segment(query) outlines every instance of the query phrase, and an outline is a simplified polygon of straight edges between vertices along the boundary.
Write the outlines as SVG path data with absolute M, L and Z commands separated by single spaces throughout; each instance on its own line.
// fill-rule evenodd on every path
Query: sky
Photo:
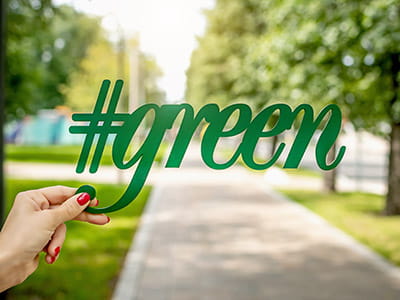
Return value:
M 186 79 L 185 72 L 189 66 L 191 54 L 197 45 L 196 36 L 202 35 L 206 26 L 206 21 L 202 11 L 213 7 L 215 0 L 140 0 L 56 0 L 55 4 L 67 3 L 79 10 L 89 14 L 104 16 L 102 25 L 110 31 L 116 32 L 118 27 L 122 28 L 123 34 L 128 38 L 138 34 L 140 41 L 140 48 L 145 52 L 154 56 L 164 75 L 159 82 L 159 85 L 166 93 L 168 103 L 182 100 L 184 96 Z

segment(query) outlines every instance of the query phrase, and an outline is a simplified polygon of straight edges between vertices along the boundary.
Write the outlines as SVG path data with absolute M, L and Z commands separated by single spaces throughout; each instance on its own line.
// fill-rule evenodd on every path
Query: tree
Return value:
M 220 0 L 208 17 L 208 29 L 203 37 L 199 39 L 199 46 L 193 54 L 188 76 L 187 99 L 195 102 L 222 99 L 222 102 L 242 100 L 261 106 L 276 101 L 284 101 L 294 105 L 301 103 L 311 103 L 316 110 L 330 103 L 335 103 L 340 106 L 346 119 L 353 123 L 356 128 L 361 128 L 387 136 L 390 140 L 390 154 L 388 176 L 388 192 L 385 210 L 386 214 L 400 214 L 400 103 L 399 99 L 400 63 L 400 4 L 399 0 L 351 1 L 324 0 L 320 1 L 292 0 L 276 1 L 267 0 L 238 2 Z M 262 26 L 259 32 L 257 27 L 247 26 L 252 18 Z M 331 178 L 328 183 L 334 190 L 334 176 L 328 174 Z
M 335 1 L 331 0 L 317 1 L 286 0 L 272 4 L 266 15 L 270 26 L 253 57 L 254 61 L 265 61 L 267 77 L 274 78 L 277 83 L 273 89 L 275 94 L 292 103 L 301 102 L 308 102 L 318 106 L 333 103 L 340 105 L 347 119 L 353 123 L 356 128 L 363 128 L 372 132 L 387 135 L 389 126 L 390 154 L 388 176 L 388 192 L 385 210 L 386 214 L 400 214 L 400 105 L 399 96 L 400 64 L 400 2 L 393 0 L 359 1 Z
M 40 3 L 33 4 L 28 1 L 16 1 L 10 0 L 7 7 L 8 13 L 6 27 L 7 36 L 6 77 L 5 81 L 7 98 L 5 100 L 6 113 L 8 117 L 19 115 L 23 115 L 24 111 L 28 110 L 30 99 L 35 98 L 40 92 L 39 84 L 44 72 L 44 68 L 43 64 L 39 64 L 41 52 L 43 45 L 43 36 L 49 31 L 50 19 L 53 12 L 53 8 L 50 1 L 44 1 Z
M 165 91 L 161 90 L 158 85 L 158 80 L 163 74 L 161 69 L 156 62 L 155 58 L 145 53 L 141 53 L 140 58 L 140 67 L 141 81 L 144 91 L 144 101 L 142 102 L 149 103 L 156 103 L 160 105 L 164 103 L 166 98 Z
M 206 102 L 218 102 L 222 105 L 233 102 L 245 102 L 251 105 L 257 111 L 269 104 L 287 100 L 291 90 L 287 87 L 287 80 L 291 75 L 291 70 L 288 63 L 280 63 L 277 59 L 280 55 L 281 45 L 283 41 L 279 36 L 283 30 L 279 29 L 279 17 L 276 10 L 282 10 L 280 5 L 281 1 L 230 1 L 218 0 L 215 8 L 207 12 L 208 27 L 203 37 L 199 38 L 199 46 L 193 53 L 190 67 L 187 73 L 188 77 L 186 96 L 189 102 L 196 104 L 202 104 Z M 278 140 L 275 136 L 272 141 L 271 152 L 274 153 Z M 271 120 L 269 127 L 273 127 L 278 115 Z M 300 104 L 293 101 L 288 101 L 294 104 Z
M 339 69 L 336 65 L 333 69 L 321 62 L 321 56 L 327 55 L 331 58 L 336 56 L 332 52 L 332 46 L 324 41 L 328 33 L 320 33 L 326 29 L 324 22 L 334 15 L 328 1 L 313 3 L 305 1 L 289 0 L 285 1 L 264 1 L 269 8 L 264 15 L 268 22 L 268 29 L 248 54 L 246 58 L 246 72 L 243 76 L 256 83 L 262 93 L 275 101 L 284 101 L 295 106 L 301 103 L 311 103 L 316 111 L 330 103 L 340 104 L 344 95 L 343 86 L 344 78 L 340 77 Z M 336 170 L 323 171 L 324 179 L 324 190 L 331 192 L 336 191 Z M 329 152 L 328 160 L 333 160 L 335 156 L 335 149 Z M 345 115 L 349 114 L 344 110 Z
M 108 40 L 103 32 L 93 44 L 89 47 L 87 57 L 81 61 L 80 65 L 71 75 L 69 84 L 62 87 L 62 91 L 66 99 L 66 104 L 75 110 L 82 111 L 88 111 L 92 110 L 101 84 L 104 79 L 108 79 L 114 82 L 118 79 L 125 79 L 125 87 L 122 91 L 121 99 L 119 103 L 128 103 L 128 91 L 130 62 L 129 61 L 129 52 L 125 53 L 121 55 L 120 51 L 128 51 L 121 47 L 119 49 Z M 160 90 L 157 84 L 157 80 L 162 74 L 162 73 L 154 58 L 144 53 L 140 53 L 140 63 L 139 67 L 140 79 L 140 83 L 143 89 L 143 95 L 144 99 L 140 99 L 142 103 L 149 102 L 161 104 L 165 100 L 165 96 L 164 92 Z M 128 105 L 122 105 L 121 110 L 126 111 Z
M 85 15 L 76 11 L 71 7 L 64 5 L 58 7 L 54 6 L 50 0 L 37 1 L 19 0 L 8 0 L 7 39 L 6 76 L 6 110 L 7 118 L 19 118 L 27 114 L 35 112 L 40 108 L 50 108 L 63 103 L 64 99 L 59 87 L 63 84 L 68 84 L 70 74 L 79 64 L 82 59 L 86 56 L 88 47 L 96 37 L 100 27 L 99 20 Z
M 187 72 L 187 82 L 186 99 L 193 104 L 198 106 L 211 101 L 220 103 L 222 105 L 238 101 L 252 104 L 256 102 L 254 98 L 261 99 L 262 97 L 257 89 L 243 77 L 244 57 L 256 40 L 266 30 L 266 23 L 262 13 L 264 8 L 260 5 L 261 1 L 251 0 L 218 0 L 214 9 L 207 11 L 207 29 L 203 37 L 198 38 L 198 48 L 193 52 L 190 66 Z
M 259 80 L 255 78 L 254 73 L 260 73 L 264 67 L 259 68 L 255 65 L 249 65 L 248 56 L 266 31 L 269 25 L 264 15 L 267 8 L 264 2 L 256 0 L 217 0 L 215 8 L 206 11 L 207 21 L 207 29 L 204 35 L 198 39 L 198 47 L 192 54 L 190 67 L 187 72 L 187 80 L 186 97 L 187 101 L 198 107 L 209 102 L 216 102 L 223 106 L 235 102 L 243 102 L 249 104 L 257 111 L 261 110 L 271 99 L 267 90 L 262 88 Z M 269 154 L 274 152 L 279 138 L 275 136 L 272 140 Z M 269 124 L 272 128 L 277 119 L 275 115 Z M 249 72 L 252 76 L 247 76 Z
M 5 40 L 5 29 L 6 9 L 5 0 L 0 0 L 0 111 L 4 111 L 5 95 L 5 80 L 4 76 L 5 72 L 5 51 L 6 47 Z M 4 178 L 4 170 L 3 166 L 4 158 L 4 135 L 3 131 L 4 119 L 4 113 L 2 113 L 0 117 L 0 228 L 1 228 L 5 219 L 5 201 Z M 2 297 L 1 292 L 0 294 L 0 300 Z
M 111 43 L 104 37 L 101 37 L 90 46 L 88 50 L 88 54 L 81 62 L 78 68 L 71 74 L 69 84 L 62 87 L 62 92 L 65 96 L 66 100 L 66 104 L 74 110 L 81 111 L 92 111 L 100 85 L 104 79 L 108 79 L 114 82 L 122 77 L 124 78 L 127 76 L 127 72 L 121 76 L 119 73 L 118 64 L 118 54 L 113 48 Z M 127 98 L 126 89 L 124 89 L 122 97 Z M 127 66 L 128 62 L 126 60 L 123 65 Z M 127 67 L 123 69 L 127 71 Z

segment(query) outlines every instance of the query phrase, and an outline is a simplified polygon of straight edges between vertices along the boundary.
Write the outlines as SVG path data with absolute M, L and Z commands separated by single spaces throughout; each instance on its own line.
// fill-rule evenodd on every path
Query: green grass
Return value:
M 38 270 L 34 273 L 22 284 L 10 290 L 8 299 L 109 299 L 131 241 L 150 191 L 150 187 L 146 186 L 136 200 L 126 208 L 117 212 L 109 214 L 112 222 L 107 225 L 101 226 L 75 221 L 67 222 L 67 237 L 59 258 L 53 265 L 47 265 L 43 260 L 43 254 Z M 9 209 L 16 193 L 20 191 L 54 185 L 62 182 L 46 181 L 16 180 L 7 180 L 7 196 Z M 116 196 L 123 192 L 125 186 L 96 184 L 100 206 L 110 204 L 116 200 Z M 66 182 L 61 183 L 70 186 L 78 186 L 82 183 L 72 181 Z
M 16 145 L 7 145 L 5 150 L 6 154 L 6 160 L 13 161 L 33 162 L 56 163 L 68 163 L 75 164 L 79 157 L 81 150 L 81 145 L 67 145 L 69 146 L 61 145 L 32 146 Z M 101 162 L 102 165 L 113 165 L 112 156 L 112 146 L 107 145 L 104 150 Z M 159 165 L 162 161 L 167 148 L 167 143 L 161 143 L 160 148 L 156 156 L 155 161 Z M 90 156 L 94 154 L 92 152 Z
M 276 166 L 280 168 L 289 175 L 298 176 L 310 177 L 317 178 L 322 178 L 322 173 L 317 171 L 302 167 L 300 167 L 296 169 L 283 169 L 283 165 L 278 163 Z
M 400 266 L 400 216 L 391 216 L 391 217 L 380 215 L 384 205 L 384 197 L 378 195 L 362 193 L 350 193 L 324 194 L 320 192 L 297 190 L 281 190 L 285 195 L 320 215 L 332 224 L 341 229 L 382 255 L 395 264 Z

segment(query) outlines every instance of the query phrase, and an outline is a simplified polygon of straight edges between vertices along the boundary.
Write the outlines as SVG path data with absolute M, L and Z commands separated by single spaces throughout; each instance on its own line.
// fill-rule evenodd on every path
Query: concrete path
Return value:
M 108 183 L 130 183 L 134 169 L 120 170 L 113 166 L 100 166 L 98 172 L 93 174 L 89 173 L 87 167 L 84 173 L 78 174 L 75 171 L 75 164 L 50 163 L 32 162 L 27 162 L 7 161 L 5 164 L 5 171 L 8 178 L 18 178 L 40 180 L 73 180 L 85 182 Z M 157 166 L 153 166 L 148 177 L 147 184 L 153 184 L 154 182 L 158 182 L 158 177 L 160 174 L 160 170 Z
M 165 169 L 161 171 L 134 242 L 129 252 L 114 295 L 114 300 L 145 299 L 157 300 L 224 299 L 320 300 L 329 299 L 353 300 L 400 299 L 400 271 L 340 231 L 331 226 L 311 212 L 266 188 L 261 176 L 257 176 L 240 168 L 217 171 L 208 169 L 200 163 L 200 154 L 197 148 L 190 147 L 181 169 Z
M 90 174 L 87 169 L 83 174 L 75 174 L 75 165 L 71 164 L 53 163 L 27 162 L 7 161 L 5 164 L 6 175 L 11 178 L 19 178 L 41 180 L 75 180 L 84 182 L 109 183 L 129 183 L 131 179 L 134 168 L 126 170 L 119 170 L 114 166 L 101 166 L 96 174 Z M 254 174 L 261 178 L 271 186 L 275 188 L 296 189 L 319 190 L 323 189 L 323 184 L 322 177 L 303 176 L 287 173 L 282 169 L 275 167 L 271 167 L 263 174 L 260 172 Z M 337 181 L 337 187 L 340 192 L 353 191 L 362 191 L 380 194 L 384 194 L 385 190 L 380 187 L 381 183 L 369 183 L 359 189 L 355 188 L 355 181 L 345 176 L 338 176 Z M 160 181 L 162 167 L 154 164 L 147 179 L 146 183 L 151 185 Z

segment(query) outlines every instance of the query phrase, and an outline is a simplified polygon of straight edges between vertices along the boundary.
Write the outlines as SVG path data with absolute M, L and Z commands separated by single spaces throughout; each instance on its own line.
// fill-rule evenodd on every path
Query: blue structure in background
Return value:
M 84 136 L 74 135 L 69 133 L 68 129 L 72 122 L 69 117 L 65 112 L 55 109 L 53 110 L 42 110 L 35 116 L 26 117 L 24 120 L 11 122 L 5 126 L 5 134 L 6 142 L 11 143 L 27 145 L 65 145 L 82 144 Z

